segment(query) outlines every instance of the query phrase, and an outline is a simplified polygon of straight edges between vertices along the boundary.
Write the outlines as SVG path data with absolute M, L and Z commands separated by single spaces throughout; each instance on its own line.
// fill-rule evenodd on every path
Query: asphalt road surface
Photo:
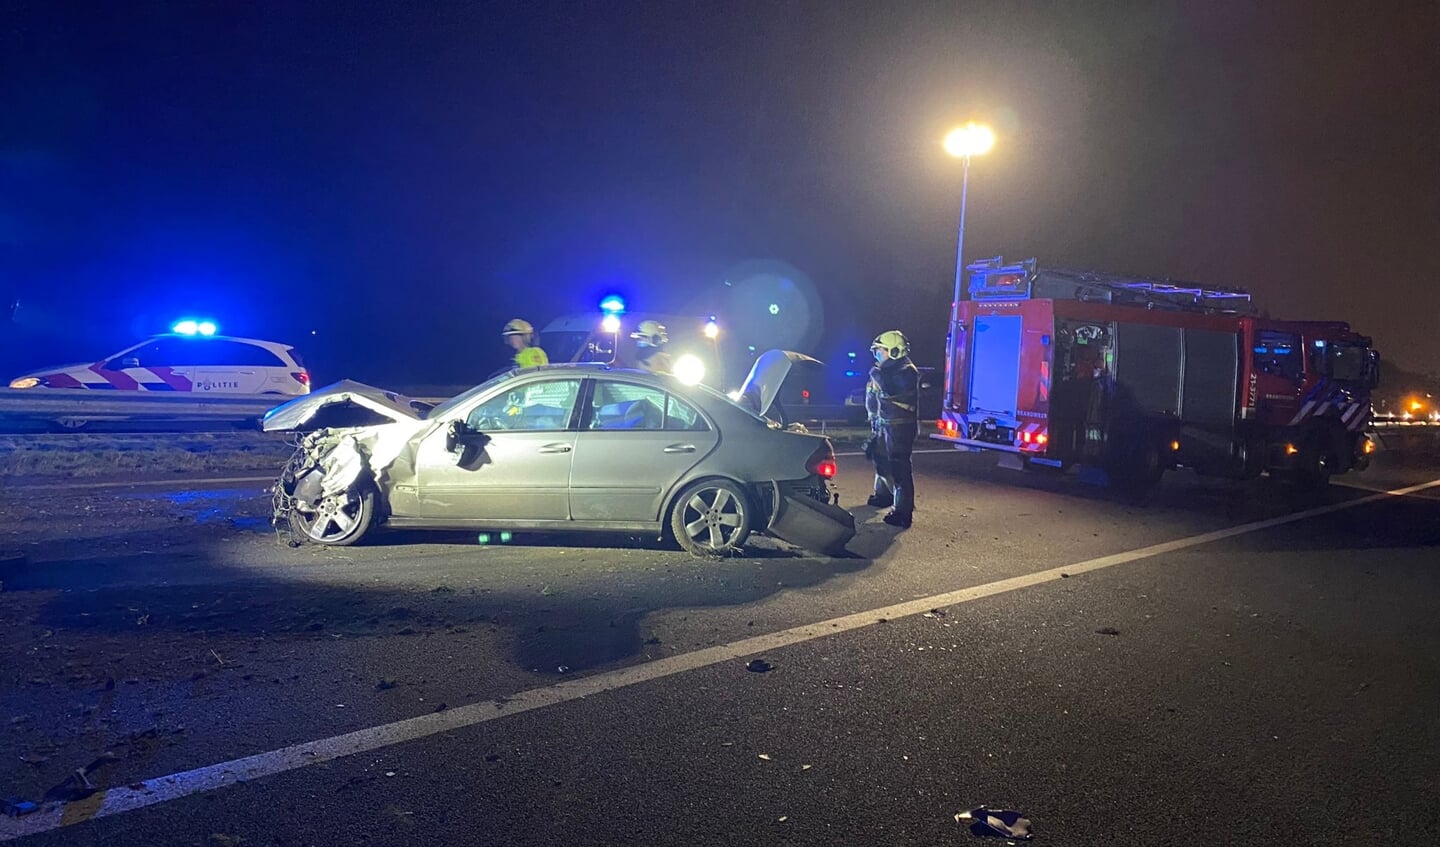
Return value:
M 480 545 L 472 534 L 392 534 L 355 549 L 286 548 L 269 532 L 262 484 L 0 490 L 0 544 L 27 557 L 0 567 L 0 797 L 71 799 L 0 824 L 0 837 L 29 845 L 677 844 L 982 844 L 954 816 L 983 804 L 1026 812 L 1039 845 L 1371 844 L 1440 844 L 1440 485 L 1440 470 L 1392 462 L 1315 495 L 1265 481 L 1240 485 L 1176 474 L 1147 502 L 1129 502 L 1075 480 L 996 469 L 993 457 L 944 451 L 916 457 L 920 507 L 912 530 L 894 531 L 863 505 L 852 558 L 814 558 L 775 542 L 752 542 L 752 557 L 703 563 L 649 539 L 517 536 L 510 544 Z M 842 505 L 863 502 L 869 475 L 857 457 L 841 458 Z M 86 797 L 66 775 L 108 753 L 89 777 L 100 790 Z

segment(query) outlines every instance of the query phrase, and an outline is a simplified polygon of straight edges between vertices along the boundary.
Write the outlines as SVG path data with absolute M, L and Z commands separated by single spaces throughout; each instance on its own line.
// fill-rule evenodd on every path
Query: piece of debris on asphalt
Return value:
M 396 680 L 389 678 L 381 678 L 375 685 L 375 691 L 381 691 L 390 690 L 396 688 L 400 684 Z
M 766 761 L 772 761 L 772 757 L 768 754 L 764 753 L 758 755 L 759 759 Z
M 773 665 L 764 659 L 755 659 L 746 664 L 746 670 L 756 673 L 766 673 L 773 669 Z
M 921 615 L 923 618 L 936 619 L 945 617 L 946 613 L 942 610 L 938 609 L 933 609 Z
M 451 594 L 455 593 L 455 589 L 443 584 L 432 589 L 432 593 L 441 594 Z
M 121 760 L 115 753 L 106 751 L 85 766 L 77 769 L 61 782 L 47 791 L 44 796 L 44 800 L 68 802 L 83 799 L 100 789 L 89 779 L 91 775 L 101 767 Z
M 239 837 L 221 833 L 214 833 L 209 836 L 208 847 L 242 847 L 244 841 Z
M 788 821 L 788 816 L 782 816 L 777 819 L 778 822 L 783 823 L 787 821 Z
M 973 835 L 985 837 L 996 837 L 1020 840 L 1032 840 L 1031 821 L 1023 813 L 1011 810 L 993 809 L 983 806 L 954 816 L 957 823 L 968 826 Z
M 38 809 L 38 805 L 33 802 L 24 800 L 17 798 L 6 797 L 0 799 L 0 808 L 7 817 L 17 818 L 24 815 L 32 813 Z
M 565 674 L 569 672 L 570 668 L 564 665 L 557 666 L 557 672 L 561 674 Z
M 220 666 L 225 666 L 225 662 L 223 658 L 212 648 L 210 652 Z
M 1112 636 L 1117 636 L 1121 634 L 1119 630 L 1113 627 L 1102 627 L 1094 631 L 1097 634 Z
M 813 765 L 809 764 L 803 764 L 800 769 L 802 772 L 812 769 Z
M 37 766 L 49 760 L 50 756 L 38 753 L 26 753 L 19 757 L 21 762 Z
M 1063 572 L 1060 574 L 1061 578 L 1070 578 L 1071 575 Z

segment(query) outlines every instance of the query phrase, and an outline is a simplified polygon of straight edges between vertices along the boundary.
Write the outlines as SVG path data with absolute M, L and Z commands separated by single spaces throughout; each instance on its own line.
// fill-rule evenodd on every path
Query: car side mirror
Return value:
M 455 420 L 450 423 L 446 433 L 446 451 L 453 453 L 462 453 L 472 447 L 483 447 L 489 442 L 490 437 L 482 432 L 470 428 L 464 420 Z

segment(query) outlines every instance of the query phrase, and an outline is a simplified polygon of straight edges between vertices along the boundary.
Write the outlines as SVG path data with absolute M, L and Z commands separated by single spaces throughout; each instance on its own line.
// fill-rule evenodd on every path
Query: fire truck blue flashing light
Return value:
M 213 336 L 217 331 L 217 325 L 212 321 L 206 320 L 184 319 L 176 323 L 171 327 L 171 331 L 176 334 L 191 336 Z
M 601 311 L 608 315 L 619 315 L 624 313 L 626 309 L 626 305 L 624 299 L 617 295 L 608 295 L 601 300 L 600 305 Z

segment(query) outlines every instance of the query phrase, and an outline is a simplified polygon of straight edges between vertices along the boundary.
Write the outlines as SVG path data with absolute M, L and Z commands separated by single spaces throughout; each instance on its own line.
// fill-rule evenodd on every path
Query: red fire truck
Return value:
M 1283 321 L 1259 316 L 1245 290 L 1038 266 L 1035 260 L 1009 264 L 997 258 L 968 265 L 968 298 L 958 303 L 946 376 L 946 396 L 934 438 L 968 448 L 1006 451 L 1025 464 L 1063 469 L 1076 466 L 1101 470 L 1115 483 L 1139 488 L 1156 483 L 1166 469 L 1187 465 L 1203 475 L 1245 478 L 1267 472 L 1310 484 L 1325 485 L 1332 474 L 1366 468 L 1375 446 L 1369 435 L 1370 392 L 1377 382 L 1378 358 L 1369 338 L 1353 333 L 1347 323 Z

